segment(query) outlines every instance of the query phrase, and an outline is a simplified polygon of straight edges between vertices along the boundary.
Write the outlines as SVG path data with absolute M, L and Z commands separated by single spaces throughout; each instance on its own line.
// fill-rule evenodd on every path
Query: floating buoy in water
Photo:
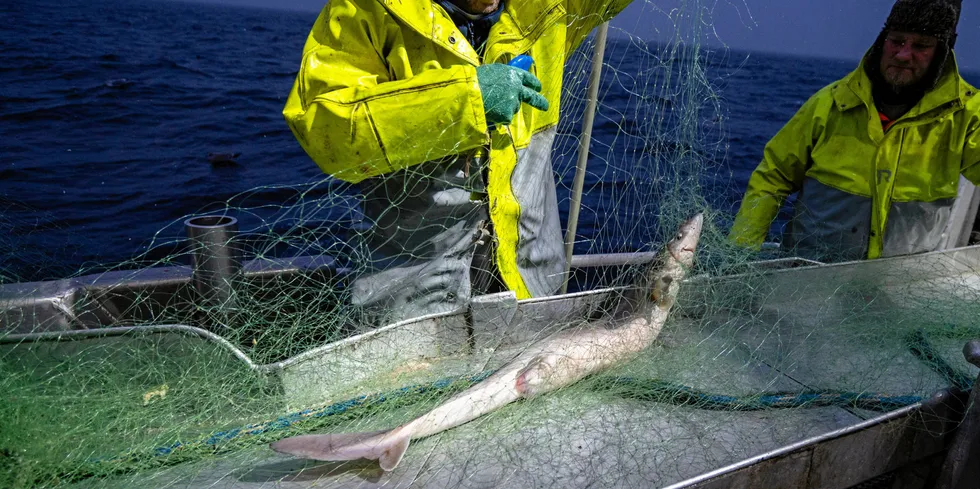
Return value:
M 125 88 L 133 84 L 134 82 L 128 79 L 124 78 L 118 79 L 111 79 L 104 82 L 104 86 L 110 88 Z
M 207 155 L 207 159 L 210 163 L 214 165 L 218 165 L 237 164 L 236 160 L 241 154 L 240 152 L 230 153 L 217 153 L 209 152 Z

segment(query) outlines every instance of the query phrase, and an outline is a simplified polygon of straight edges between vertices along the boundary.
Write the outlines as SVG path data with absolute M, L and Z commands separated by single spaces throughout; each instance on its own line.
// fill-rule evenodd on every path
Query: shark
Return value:
M 697 214 L 683 222 L 652 264 L 644 271 L 639 287 L 628 289 L 620 298 L 616 310 L 601 321 L 585 321 L 557 332 L 531 345 L 489 377 L 415 419 L 392 429 L 374 432 L 301 435 L 282 439 L 269 445 L 274 451 L 308 459 L 328 461 L 377 460 L 384 471 L 394 470 L 402 459 L 411 440 L 428 437 L 461 425 L 518 400 L 531 398 L 572 384 L 588 376 L 623 362 L 650 346 L 660 333 L 678 294 L 680 284 L 693 265 L 697 246 L 703 226 L 703 214 Z

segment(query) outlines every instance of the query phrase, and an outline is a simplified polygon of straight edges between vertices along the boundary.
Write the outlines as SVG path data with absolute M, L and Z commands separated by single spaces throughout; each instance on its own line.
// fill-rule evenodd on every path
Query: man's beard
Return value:
M 937 50 L 936 56 L 925 70 L 918 74 L 913 71 L 899 71 L 897 76 L 894 72 L 890 73 L 888 68 L 883 72 L 878 70 L 879 80 L 884 83 L 886 90 L 901 98 L 908 96 L 918 97 L 923 93 L 934 88 L 940 76 L 940 71 L 945 68 L 948 55 L 945 50 Z
M 911 69 L 899 69 L 903 67 L 890 66 L 881 74 L 891 90 L 897 94 L 914 90 L 918 90 L 928 72 L 928 69 L 918 73 Z

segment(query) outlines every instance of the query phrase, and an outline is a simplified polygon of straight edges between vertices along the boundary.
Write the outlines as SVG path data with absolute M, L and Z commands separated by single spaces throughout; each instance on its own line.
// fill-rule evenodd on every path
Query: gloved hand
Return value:
M 503 64 L 488 64 L 476 67 L 478 81 L 485 109 L 487 125 L 504 124 L 509 124 L 519 109 L 522 102 L 527 103 L 538 110 L 547 111 L 550 103 L 539 93 L 542 88 L 541 82 L 531 73 L 522 69 Z

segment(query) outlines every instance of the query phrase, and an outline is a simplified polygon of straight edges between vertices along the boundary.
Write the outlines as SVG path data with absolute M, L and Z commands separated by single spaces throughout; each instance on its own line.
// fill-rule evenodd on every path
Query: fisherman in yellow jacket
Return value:
M 370 270 L 352 281 L 352 303 L 376 314 L 371 322 L 384 323 L 427 314 L 451 311 L 466 305 L 473 294 L 509 288 L 521 299 L 553 294 L 563 281 L 563 248 L 551 154 L 559 117 L 563 67 L 568 56 L 596 26 L 618 14 L 631 0 L 329 0 L 315 23 L 305 45 L 300 70 L 283 112 L 287 123 L 303 148 L 325 173 L 359 186 L 364 212 L 372 225 L 364 240 L 371 255 Z M 534 60 L 527 70 L 507 64 L 522 54 Z
M 829 261 L 883 257 L 936 250 L 946 229 L 961 175 L 980 185 L 980 94 L 960 77 L 952 49 L 961 7 L 958 0 L 897 0 L 880 35 L 854 72 L 814 94 L 766 146 L 762 162 L 753 173 L 729 237 L 740 245 L 759 248 L 786 196 L 798 191 L 794 213 L 781 246 L 801 255 Z

